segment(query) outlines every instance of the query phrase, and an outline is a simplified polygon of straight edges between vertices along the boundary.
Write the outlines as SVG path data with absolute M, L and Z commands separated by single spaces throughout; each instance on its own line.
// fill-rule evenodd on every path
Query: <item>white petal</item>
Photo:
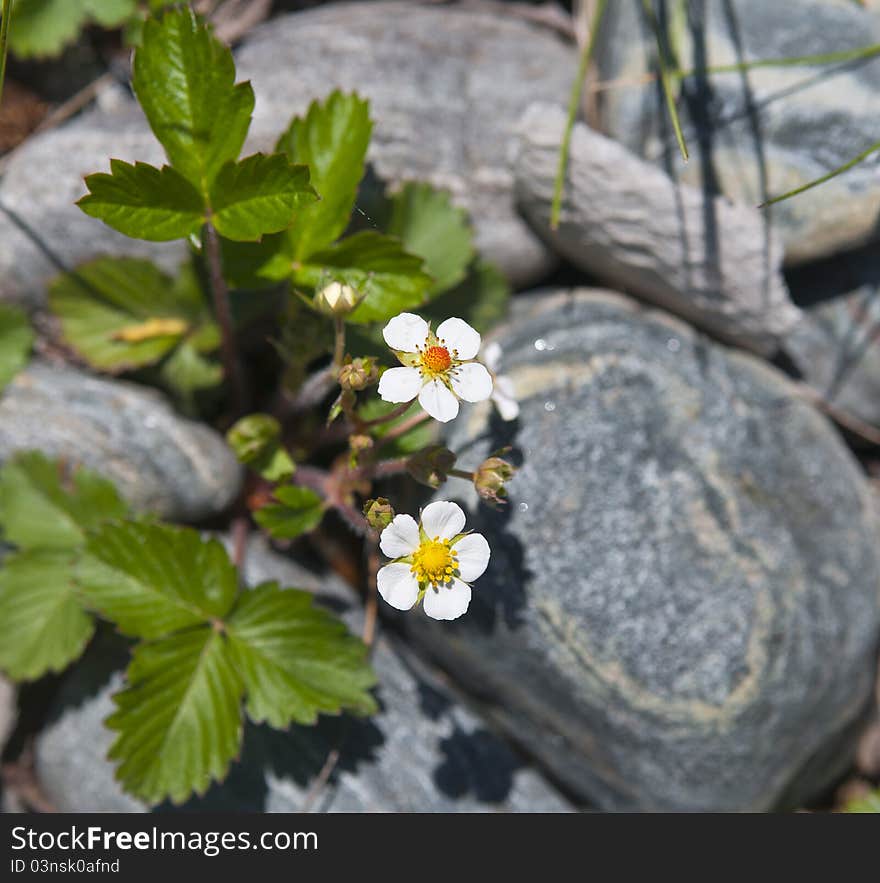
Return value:
M 436 336 L 457 358 L 465 360 L 474 358 L 478 353 L 481 341 L 480 334 L 462 319 L 453 317 L 446 320 L 437 328 Z
M 438 620 L 453 620 L 465 613 L 468 608 L 471 598 L 471 587 L 466 583 L 456 579 L 449 585 L 442 585 L 436 588 L 429 586 L 424 597 L 424 608 L 427 615 Z
M 463 511 L 456 503 L 445 501 L 436 501 L 425 507 L 421 513 L 421 523 L 425 532 L 430 539 L 450 539 L 461 532 L 464 528 L 466 519 Z
M 401 563 L 392 563 L 381 568 L 377 575 L 377 586 L 379 594 L 390 606 L 400 610 L 409 610 L 416 602 L 419 592 L 418 582 L 411 572 L 409 565 Z
M 433 380 L 423 386 L 418 396 L 420 405 L 433 418 L 443 423 L 448 422 L 457 416 L 459 409 L 458 398 L 439 380 Z
M 502 347 L 495 341 L 491 341 L 483 348 L 483 352 L 481 358 L 485 365 L 493 372 L 497 371 L 502 357 Z
M 402 403 L 410 401 L 416 397 L 422 387 L 422 378 L 417 368 L 403 367 L 387 369 L 381 376 L 378 389 L 379 395 L 384 401 L 394 403 Z
M 493 384 L 491 376 L 484 366 L 474 361 L 457 366 L 451 373 L 451 382 L 455 393 L 463 400 L 469 402 L 478 402 L 489 398 L 492 394 Z
M 424 345 L 430 331 L 428 323 L 419 316 L 411 313 L 402 313 L 389 321 L 383 330 L 383 336 L 390 349 L 406 352 L 416 352 L 417 348 Z
M 419 547 L 420 539 L 418 525 L 414 518 L 406 514 L 398 514 L 382 532 L 380 540 L 381 551 L 389 558 L 398 558 L 410 555 Z
M 494 385 L 492 399 L 502 419 L 506 421 L 511 421 L 516 419 L 519 415 L 520 408 L 518 402 L 515 397 L 514 385 L 512 379 L 506 376 L 496 376 L 494 380 Z
M 468 582 L 472 582 L 481 576 L 487 568 L 490 557 L 490 547 L 484 536 L 475 532 L 464 537 L 452 547 L 457 557 L 459 572 L 462 579 Z

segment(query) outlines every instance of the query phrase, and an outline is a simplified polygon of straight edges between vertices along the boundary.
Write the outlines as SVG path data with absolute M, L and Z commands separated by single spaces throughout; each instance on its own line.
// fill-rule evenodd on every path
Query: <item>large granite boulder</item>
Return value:
M 791 0 L 783 3 L 764 0 L 716 0 L 687 4 L 688 14 L 670 9 L 665 30 L 683 68 L 699 71 L 684 82 L 678 104 L 692 157 L 686 166 L 679 157 L 661 90 L 654 83 L 633 87 L 651 68 L 657 42 L 644 17 L 642 0 L 621 0 L 610 5 L 596 55 L 599 74 L 603 80 L 621 80 L 626 87 L 603 91 L 603 129 L 645 157 L 672 166 L 681 179 L 754 206 L 815 179 L 855 157 L 877 140 L 876 120 L 880 114 L 880 58 L 807 66 L 764 66 L 741 72 L 699 74 L 702 69 L 754 61 L 818 55 L 855 49 L 880 42 L 880 10 L 844 0 Z M 799 263 L 876 239 L 880 206 L 880 176 L 876 162 L 869 161 L 815 189 L 772 207 L 768 213 L 785 242 L 787 263 Z
M 208 426 L 178 416 L 159 392 L 131 383 L 97 377 L 69 367 L 35 361 L 17 375 L 0 395 L 0 464 L 17 451 L 34 449 L 95 470 L 113 481 L 122 495 L 136 508 L 172 520 L 196 520 L 218 514 L 234 501 L 242 481 L 242 469 L 223 438 Z
M 265 727 L 246 726 L 244 754 L 222 785 L 216 785 L 201 799 L 190 801 L 183 810 L 298 812 L 308 805 L 315 811 L 352 812 L 377 811 L 464 812 L 497 811 L 566 812 L 573 807 L 455 697 L 438 675 L 397 645 L 380 636 L 372 659 L 379 679 L 380 713 L 371 719 L 323 718 L 315 728 L 294 726 L 285 734 Z M 118 645 L 106 638 L 95 645 L 66 680 L 49 722 L 36 741 L 37 774 L 46 793 L 60 811 L 144 812 L 145 806 L 122 791 L 105 756 L 114 736 L 102 723 L 114 708 L 110 695 L 121 685 L 126 655 Z M 315 591 L 320 601 L 340 613 L 354 629 L 361 629 L 361 607 L 349 589 L 334 577 L 319 577 L 274 552 L 257 536 L 249 544 L 244 571 L 250 585 L 269 579 Z M 331 780 L 311 798 L 308 794 L 330 751 L 341 746 L 341 760 Z
M 579 268 L 605 282 L 668 309 L 725 339 L 767 353 L 776 350 L 778 339 L 798 321 L 799 312 L 790 299 L 781 275 L 782 247 L 777 237 L 766 230 L 764 220 L 754 208 L 719 197 L 708 200 L 702 190 L 675 182 L 664 172 L 642 160 L 622 145 L 578 123 L 572 132 L 566 186 L 557 230 L 550 224 L 560 141 L 564 138 L 566 112 L 558 105 L 532 105 L 523 117 L 516 167 L 516 193 L 520 209 L 547 242 Z
M 271 149 L 292 116 L 340 86 L 370 98 L 375 125 L 369 159 L 380 179 L 390 184 L 420 178 L 452 192 L 455 201 L 471 211 L 478 248 L 517 285 L 533 281 L 551 269 L 556 259 L 514 210 L 513 177 L 507 157 L 517 119 L 530 102 L 556 100 L 568 90 L 576 64 L 575 50 L 550 30 L 490 12 L 392 2 L 336 4 L 306 12 L 282 15 L 254 30 L 237 54 L 238 78 L 252 80 L 257 102 L 248 150 Z M 0 298 L 36 309 L 44 303 L 46 283 L 56 273 L 100 254 L 149 256 L 171 271 L 179 265 L 184 250 L 181 243 L 148 243 L 126 238 L 82 213 L 73 203 L 85 193 L 83 176 L 108 169 L 110 157 L 161 164 L 164 157 L 137 104 L 117 86 L 105 91 L 98 106 L 59 128 L 31 137 L 12 157 L 0 183 Z
M 710 342 L 664 314 L 642 308 L 619 295 L 584 290 L 540 293 L 520 301 L 514 319 L 496 335 L 505 352 L 501 370 L 511 377 L 522 403 L 516 426 L 493 420 L 489 406 L 476 406 L 452 425 L 449 442 L 465 468 L 506 442 L 523 457 L 506 511 L 476 508 L 475 493 L 462 494 L 471 527 L 485 533 L 494 551 L 489 568 L 475 586 L 471 609 L 456 623 L 436 623 L 417 611 L 403 618 L 418 640 L 491 708 L 493 718 L 573 790 L 609 810 L 763 810 L 800 801 L 824 787 L 851 758 L 853 736 L 870 701 L 880 624 L 880 564 L 876 512 L 867 481 L 830 424 L 795 395 L 785 377 L 755 358 Z M 459 481 L 438 491 L 446 500 L 460 492 Z

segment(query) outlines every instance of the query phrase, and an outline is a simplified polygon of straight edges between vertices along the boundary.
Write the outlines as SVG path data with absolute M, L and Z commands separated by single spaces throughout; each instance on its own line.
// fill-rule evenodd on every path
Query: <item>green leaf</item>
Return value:
M 18 553 L 6 559 L 0 571 L 0 668 L 14 680 L 33 680 L 51 671 L 60 671 L 81 654 L 94 631 L 94 621 L 84 610 L 76 596 L 71 578 L 72 553 L 68 551 L 38 549 Z
M 24 311 L 10 305 L 0 303 L 0 392 L 27 363 L 34 337 L 29 321 Z
M 360 323 L 386 321 L 401 312 L 423 304 L 433 280 L 423 269 L 421 258 L 408 253 L 397 239 L 367 230 L 347 238 L 329 248 L 311 255 L 307 263 L 293 270 L 293 283 L 316 287 L 333 280 L 350 285 L 357 290 L 367 292 L 364 301 L 345 319 L 349 322 Z
M 156 241 L 167 241 L 186 237 L 197 232 L 206 218 L 206 208 L 203 198 L 193 186 L 173 168 L 164 165 L 161 169 L 139 162 L 132 165 L 117 159 L 111 159 L 111 174 L 99 173 L 87 176 L 85 182 L 90 192 L 76 203 L 85 213 L 102 221 L 114 229 L 130 237 Z
M 390 458 L 406 456 L 422 449 L 433 442 L 436 437 L 436 426 L 431 420 L 419 424 L 387 444 L 381 446 L 382 456 Z M 382 417 L 398 406 L 383 401 L 377 398 L 370 398 L 358 410 L 358 417 L 367 421 Z M 379 444 L 387 433 L 422 410 L 415 402 L 413 406 L 396 419 L 379 424 L 371 429 Z
M 282 481 L 291 477 L 295 471 L 295 465 L 281 443 L 281 426 L 278 420 L 270 415 L 257 413 L 242 418 L 233 425 L 227 433 L 227 441 L 238 459 L 266 479 L 273 482 Z
M 86 530 L 104 520 L 124 517 L 128 510 L 111 483 L 92 472 L 82 469 L 71 470 L 61 463 L 51 461 L 39 452 L 24 452 L 8 461 L 0 471 L 0 522 L 5 540 L 23 549 L 74 549 L 83 543 Z
M 258 510 L 254 516 L 258 524 L 272 536 L 281 539 L 292 539 L 317 527 L 323 518 L 324 507 L 322 499 L 319 495 L 307 488 L 296 486 L 284 486 L 275 489 L 274 494 L 277 503 L 271 503 Z
M 445 291 L 461 282 L 474 255 L 472 236 L 466 212 L 453 206 L 447 194 L 423 183 L 407 183 L 392 199 L 392 210 L 387 232 L 399 238 L 408 252 L 425 260 L 425 270 L 435 279 L 431 289 L 432 295 Z
M 249 83 L 235 84 L 235 68 L 231 51 L 217 39 L 189 8 L 164 13 L 161 19 L 148 20 L 144 27 L 141 46 L 135 51 L 132 84 L 153 131 L 164 147 L 170 162 L 203 195 L 207 195 L 218 171 L 228 161 L 237 159 L 248 131 L 254 103 L 253 92 Z
M 880 813 L 880 789 L 876 789 L 863 797 L 850 801 L 843 810 L 848 813 Z
M 483 261 L 476 261 L 464 281 L 454 288 L 433 299 L 422 311 L 423 316 L 429 320 L 440 322 L 451 316 L 463 318 L 477 330 L 484 333 L 504 318 L 507 312 L 510 296 L 510 287 L 504 276 L 492 265 Z
M 137 0 L 14 0 L 10 22 L 9 40 L 12 51 L 21 58 L 42 57 L 58 55 L 66 45 L 73 42 L 85 25 L 92 21 L 108 28 L 116 27 L 124 23 L 136 10 Z
M 114 622 L 122 633 L 147 639 L 161 637 L 169 632 L 222 618 L 231 608 L 237 592 L 237 573 L 222 545 L 216 540 L 203 540 L 196 530 L 142 522 L 119 522 L 105 525 L 89 532 L 86 553 L 77 565 L 76 580 L 87 603 L 106 618 Z
M 50 310 L 60 319 L 63 339 L 90 364 L 98 369 L 115 371 L 135 368 L 155 363 L 197 330 L 204 334 L 204 326 L 216 328 L 199 286 L 174 281 L 149 261 L 127 258 L 100 258 L 77 267 L 75 271 L 58 275 L 49 288 Z
M 313 724 L 319 712 L 338 713 L 344 708 L 366 715 L 376 710 L 376 703 L 368 691 L 377 681 L 367 661 L 367 649 L 363 642 L 351 635 L 343 623 L 327 612 L 315 606 L 309 593 L 292 589 L 280 589 L 276 583 L 266 583 L 243 595 L 227 626 L 230 653 L 247 689 L 247 713 L 255 723 L 267 722 L 275 728 L 286 728 L 290 723 Z
M 193 340 L 186 340 L 178 347 L 159 365 L 157 382 L 178 399 L 181 406 L 187 413 L 195 413 L 195 398 L 198 393 L 218 387 L 223 381 L 223 367 L 216 359 L 207 357 L 201 353 Z
M 296 222 L 287 233 L 290 257 L 299 261 L 332 244 L 346 230 L 355 202 L 358 185 L 363 175 L 365 158 L 372 128 L 369 112 L 369 103 L 354 94 L 346 95 L 336 90 L 322 103 L 316 101 L 311 104 L 305 117 L 293 119 L 288 129 L 279 140 L 275 150 L 286 152 L 293 162 L 307 164 L 311 173 L 311 181 L 321 196 L 321 201 L 307 207 L 297 216 Z
M 211 189 L 212 220 L 220 235 L 230 240 L 257 241 L 264 235 L 279 232 L 290 224 L 295 211 L 300 207 L 316 200 L 318 196 L 309 184 L 309 168 L 301 165 L 292 165 L 284 154 L 263 155 L 257 154 L 236 163 L 227 163 L 220 171 Z
M 119 733 L 108 754 L 110 759 L 118 762 L 116 776 L 128 792 L 150 804 L 169 799 L 177 805 L 194 793 L 203 794 L 212 782 L 223 778 L 240 747 L 242 736 L 241 704 L 243 689 L 241 678 L 232 664 L 226 640 L 220 632 L 208 627 L 202 627 L 137 647 L 127 674 L 128 686 L 113 697 L 117 709 L 106 721 L 107 727 Z

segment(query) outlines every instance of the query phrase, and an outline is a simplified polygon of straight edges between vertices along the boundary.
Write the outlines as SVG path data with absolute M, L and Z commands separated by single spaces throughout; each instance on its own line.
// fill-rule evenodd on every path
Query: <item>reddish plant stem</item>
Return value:
M 426 412 L 420 412 L 405 420 L 397 426 L 391 428 L 377 443 L 377 448 L 380 448 L 403 435 L 407 432 L 431 418 Z
M 244 382 L 237 347 L 228 290 L 223 274 L 219 237 L 212 223 L 206 223 L 203 237 L 205 258 L 208 268 L 215 312 L 221 331 L 221 354 L 226 382 L 230 385 L 235 415 L 240 416 L 246 412 L 246 400 Z
M 360 430 L 368 429 L 396 419 L 405 413 L 412 406 L 412 401 L 400 404 L 385 415 L 366 421 L 360 421 L 357 428 Z

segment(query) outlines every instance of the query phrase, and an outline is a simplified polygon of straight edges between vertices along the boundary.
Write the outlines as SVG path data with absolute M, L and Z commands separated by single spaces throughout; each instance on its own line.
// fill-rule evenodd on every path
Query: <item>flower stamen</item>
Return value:
M 411 571 L 420 584 L 430 583 L 434 585 L 450 582 L 458 568 L 458 559 L 451 547 L 451 540 L 442 540 L 437 537 L 432 540 L 423 541 L 412 557 Z
M 449 370 L 452 365 L 452 358 L 447 348 L 439 345 L 431 345 L 424 350 L 421 354 L 421 365 L 424 371 L 431 376 L 435 376 L 443 374 Z

